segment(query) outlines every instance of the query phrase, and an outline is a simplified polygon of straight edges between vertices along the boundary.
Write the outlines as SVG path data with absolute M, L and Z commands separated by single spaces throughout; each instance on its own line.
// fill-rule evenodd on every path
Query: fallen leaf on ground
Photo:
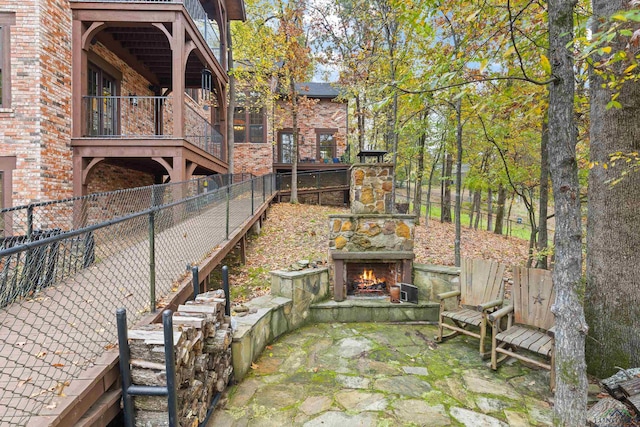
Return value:
M 23 386 L 27 383 L 31 381 L 33 379 L 30 377 L 24 380 L 19 381 L 18 386 L 18 387 L 22 387 Z

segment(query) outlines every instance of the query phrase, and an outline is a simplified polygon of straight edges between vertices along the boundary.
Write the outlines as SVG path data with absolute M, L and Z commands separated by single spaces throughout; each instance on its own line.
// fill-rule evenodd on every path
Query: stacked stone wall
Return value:
M 388 214 L 393 212 L 393 208 L 391 202 L 391 196 L 393 185 L 393 166 L 390 164 L 377 163 L 375 164 L 354 164 L 351 168 L 351 188 L 350 192 L 351 212 L 358 214 Z
M 415 217 L 411 215 L 329 215 L 330 236 L 329 245 L 330 250 L 349 252 L 394 251 L 412 251 L 414 246 L 415 230 Z

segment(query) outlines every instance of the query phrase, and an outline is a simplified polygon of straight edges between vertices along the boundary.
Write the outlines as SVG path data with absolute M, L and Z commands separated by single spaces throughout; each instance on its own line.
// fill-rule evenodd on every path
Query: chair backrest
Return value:
M 480 259 L 462 259 L 460 278 L 461 304 L 465 305 L 476 306 L 482 303 L 504 298 L 504 276 L 505 266 L 495 261 Z
M 512 298 L 514 306 L 514 322 L 521 324 L 528 325 L 547 330 L 551 328 L 555 322 L 554 316 L 551 312 L 551 307 L 555 300 L 555 292 L 552 279 L 552 273 L 547 270 L 514 266 L 514 282 L 512 292 Z

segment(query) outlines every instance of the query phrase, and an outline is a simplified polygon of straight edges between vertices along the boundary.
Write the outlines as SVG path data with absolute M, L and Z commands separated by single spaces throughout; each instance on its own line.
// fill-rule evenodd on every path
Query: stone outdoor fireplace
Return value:
M 351 202 L 351 215 L 330 215 L 330 255 L 334 265 L 334 300 L 341 301 L 348 297 L 381 297 L 389 295 L 390 287 L 399 283 L 411 283 L 415 220 L 413 215 L 393 214 L 391 207 L 391 196 L 393 169 L 392 164 L 380 163 L 360 163 L 352 165 L 350 194 Z

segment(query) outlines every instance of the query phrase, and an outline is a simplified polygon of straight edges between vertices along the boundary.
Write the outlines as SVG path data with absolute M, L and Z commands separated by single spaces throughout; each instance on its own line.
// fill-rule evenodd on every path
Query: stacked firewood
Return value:
M 217 393 L 223 392 L 232 374 L 231 351 L 232 332 L 229 318 L 224 315 L 225 301 L 223 291 L 211 291 L 197 296 L 196 300 L 179 306 L 173 317 L 177 399 L 177 413 L 180 426 L 196 426 L 205 420 L 210 404 Z M 166 375 L 162 324 L 155 324 L 129 331 L 132 385 L 166 386 Z M 133 396 L 136 426 L 168 426 L 168 405 L 166 396 Z

